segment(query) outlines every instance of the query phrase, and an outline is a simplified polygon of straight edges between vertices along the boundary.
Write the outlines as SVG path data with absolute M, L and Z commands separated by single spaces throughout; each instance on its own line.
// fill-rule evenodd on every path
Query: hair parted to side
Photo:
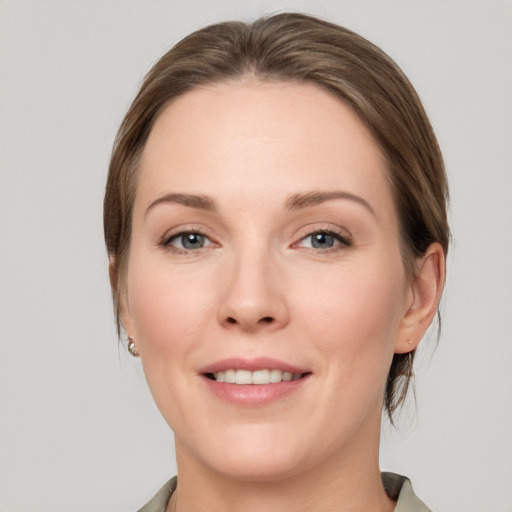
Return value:
M 156 119 L 172 101 L 197 86 L 242 79 L 248 75 L 264 81 L 288 81 L 313 83 L 337 97 L 351 108 L 370 131 L 385 157 L 400 225 L 404 266 L 410 278 L 414 276 L 416 259 L 424 255 L 430 243 L 439 242 L 447 254 L 450 237 L 446 209 L 448 189 L 442 156 L 435 135 L 415 90 L 397 65 L 380 49 L 364 38 L 347 29 L 326 21 L 302 14 L 285 13 L 258 19 L 252 23 L 226 22 L 208 26 L 185 37 L 161 58 L 148 73 L 117 134 L 111 159 L 104 202 L 104 228 L 107 250 L 112 263 L 111 280 L 118 333 L 121 334 L 120 303 L 130 244 L 132 214 L 137 182 L 137 169 L 140 156 Z M 392 423 L 394 411 L 403 404 L 413 373 L 414 352 L 394 355 L 385 390 L 384 406 Z

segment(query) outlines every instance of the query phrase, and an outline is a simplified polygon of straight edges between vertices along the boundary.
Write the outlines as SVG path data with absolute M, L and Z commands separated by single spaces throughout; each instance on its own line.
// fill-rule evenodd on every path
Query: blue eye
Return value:
M 313 248 L 317 248 L 321 249 L 328 248 L 332 248 L 336 241 L 335 237 L 331 234 L 321 232 L 310 235 L 311 239 L 311 244 Z
M 345 237 L 333 232 L 324 230 L 311 233 L 300 241 L 300 246 L 314 249 L 325 250 L 329 250 L 341 245 L 342 246 L 351 246 L 350 241 Z
M 211 241 L 205 236 L 200 233 L 196 232 L 181 232 L 171 237 L 165 244 L 179 249 L 186 250 L 196 250 L 201 248 L 211 246 Z

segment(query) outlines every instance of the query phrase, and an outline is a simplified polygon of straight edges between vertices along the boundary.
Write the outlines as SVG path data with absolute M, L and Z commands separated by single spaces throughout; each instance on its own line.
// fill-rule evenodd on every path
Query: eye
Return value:
M 350 246 L 351 244 L 349 239 L 335 232 L 326 230 L 320 230 L 309 234 L 298 242 L 297 246 L 321 250 L 327 251 L 337 247 L 338 246 Z
M 204 247 L 209 247 L 213 245 L 212 241 L 206 236 L 199 232 L 193 231 L 187 231 L 178 233 L 170 237 L 165 243 L 166 246 L 174 247 L 174 248 L 185 251 L 191 251 L 203 248 Z

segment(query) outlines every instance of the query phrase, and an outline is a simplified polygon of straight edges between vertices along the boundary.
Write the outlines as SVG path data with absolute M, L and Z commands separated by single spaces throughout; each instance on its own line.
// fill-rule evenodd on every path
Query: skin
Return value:
M 370 134 L 345 104 L 313 85 L 246 80 L 197 88 L 177 99 L 157 120 L 143 153 L 134 207 L 129 263 L 123 286 L 122 316 L 126 332 L 135 339 L 154 400 L 175 434 L 179 484 L 167 510 L 192 511 L 372 510 L 385 511 L 395 508 L 381 485 L 378 461 L 381 412 L 385 382 L 393 354 L 414 349 L 433 318 L 444 279 L 443 249 L 434 243 L 417 265 L 417 278 L 408 281 L 401 257 L 397 218 L 382 156 Z M 228 357 L 254 358 L 263 356 L 276 358 L 312 372 L 298 390 L 265 406 L 244 407 L 227 402 L 212 394 L 199 372 L 204 366 Z M 208 196 L 216 205 L 215 210 L 163 199 L 168 194 Z M 293 195 L 341 191 L 340 197 L 289 207 Z M 179 233 L 185 230 L 203 233 L 203 247 L 184 250 Z M 332 246 L 313 247 L 311 233 L 335 232 Z

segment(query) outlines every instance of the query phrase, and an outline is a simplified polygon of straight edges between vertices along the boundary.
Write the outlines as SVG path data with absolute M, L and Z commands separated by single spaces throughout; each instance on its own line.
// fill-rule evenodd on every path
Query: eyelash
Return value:
M 203 249 L 218 245 L 212 241 L 210 237 L 200 230 L 195 229 L 184 230 L 164 236 L 158 245 L 170 250 L 178 254 L 194 254 Z M 345 235 L 330 229 L 317 229 L 310 232 L 291 245 L 292 248 L 300 247 L 300 243 L 316 235 L 323 235 L 333 237 L 336 242 L 343 248 L 347 248 L 352 246 L 352 240 Z M 182 248 L 173 246 L 172 242 L 187 235 L 196 235 L 202 237 L 208 241 L 208 245 L 193 249 Z M 326 253 L 335 252 L 341 248 L 337 245 L 325 249 L 310 247 L 304 247 L 314 253 Z
M 304 248 L 316 253 L 328 253 L 335 252 L 343 248 L 347 248 L 352 246 L 352 241 L 349 237 L 331 229 L 317 229 L 310 232 L 303 236 L 299 241 L 292 244 L 292 247 L 296 247 L 302 242 L 316 235 L 324 235 L 328 236 L 333 237 L 335 241 L 340 244 L 335 246 L 324 249 L 317 248 L 311 247 Z
M 198 252 L 202 249 L 211 247 L 217 245 L 212 241 L 210 237 L 200 230 L 196 229 L 187 229 L 174 233 L 170 234 L 166 234 L 159 243 L 158 245 L 161 246 L 178 254 L 194 254 Z M 210 243 L 206 247 L 204 246 L 194 249 L 189 249 L 172 246 L 172 242 L 187 235 L 196 235 L 202 237 Z

